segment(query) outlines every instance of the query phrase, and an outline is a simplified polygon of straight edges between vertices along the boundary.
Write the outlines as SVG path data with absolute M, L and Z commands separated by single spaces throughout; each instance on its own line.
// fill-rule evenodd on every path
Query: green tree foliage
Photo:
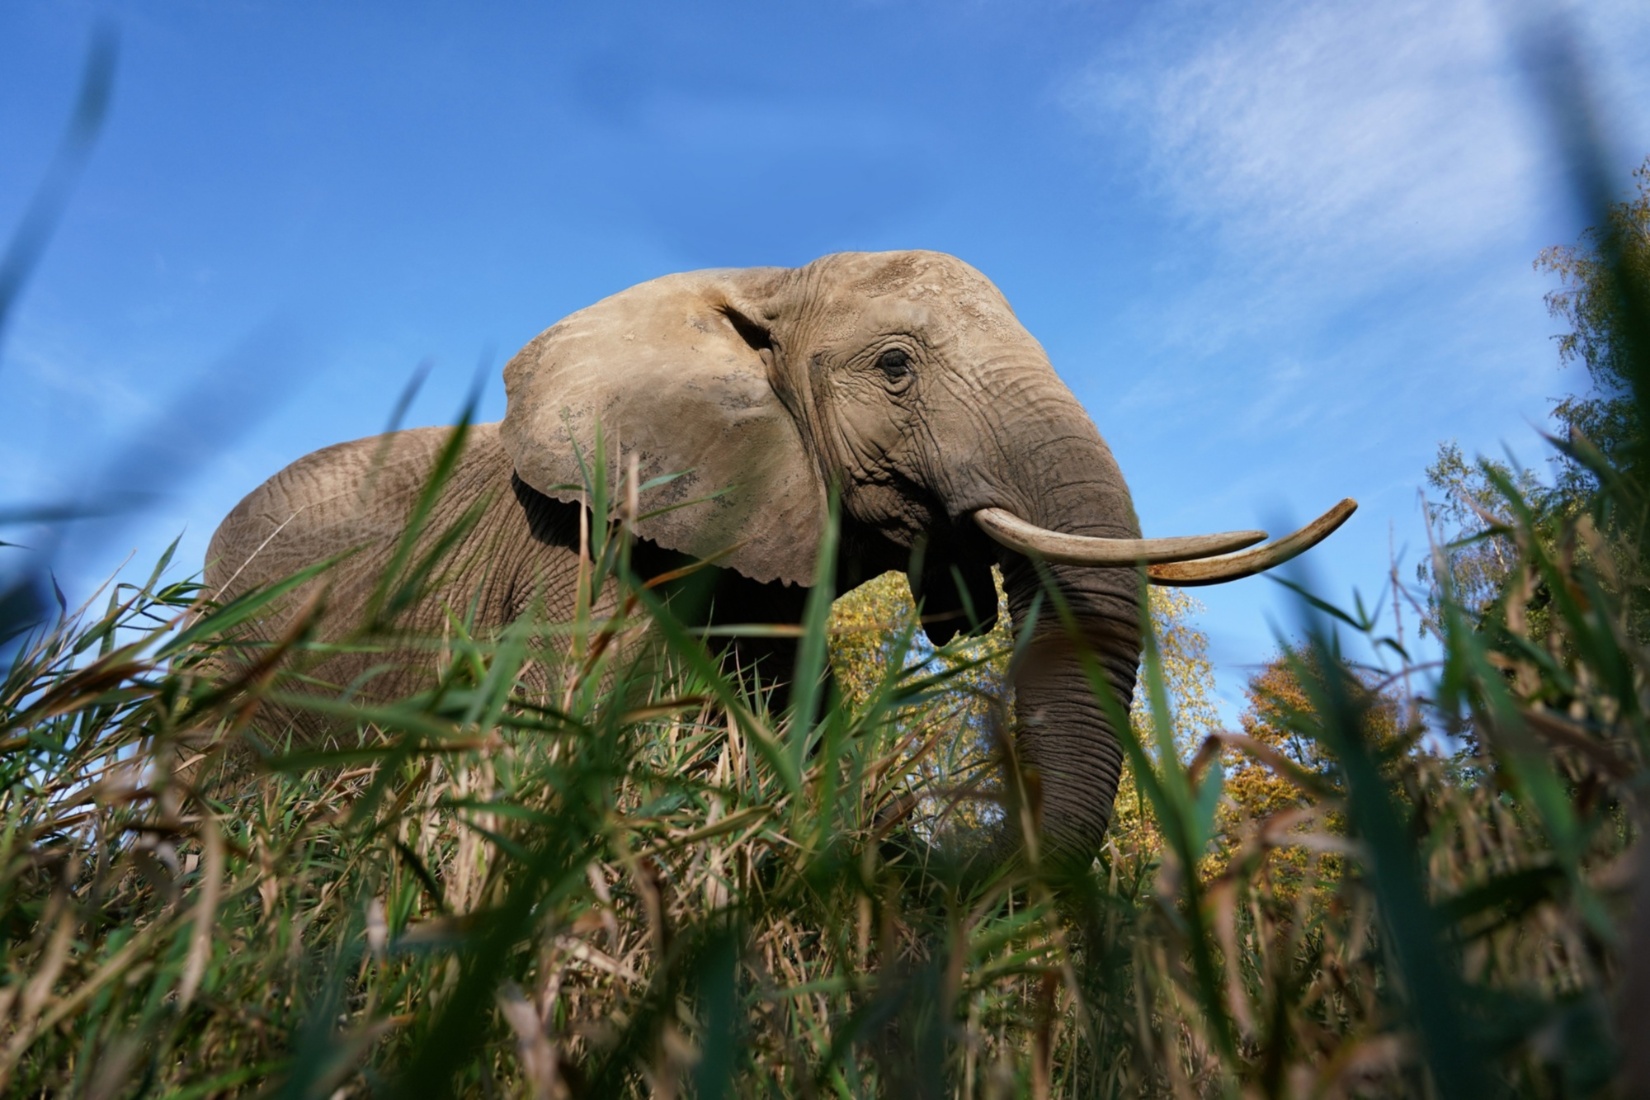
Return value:
M 1560 532 L 1571 529 L 1597 495 L 1600 462 L 1642 485 L 1646 481 L 1633 454 L 1637 417 L 1629 372 L 1630 352 L 1624 338 L 1634 289 L 1650 283 L 1650 160 L 1633 172 L 1633 194 L 1607 210 L 1604 223 L 1585 230 L 1576 244 L 1546 248 L 1535 260 L 1535 270 L 1556 275 L 1560 285 L 1544 297 L 1550 314 L 1568 327 L 1556 338 L 1561 364 L 1584 367 L 1588 383 L 1583 392 L 1559 398 L 1550 413 L 1560 445 L 1550 460 L 1550 479 L 1544 480 L 1533 471 L 1483 457 L 1469 463 L 1454 440 L 1441 444 L 1435 461 L 1427 469 L 1427 483 L 1436 495 L 1426 502 L 1427 517 L 1441 543 L 1432 559 L 1418 566 L 1419 577 L 1430 593 L 1427 628 L 1437 634 L 1439 610 L 1447 599 L 1479 622 L 1506 627 L 1509 598 L 1520 604 L 1515 614 L 1534 637 L 1546 636 L 1551 594 L 1541 577 L 1523 585 L 1514 565 L 1520 560 L 1509 533 L 1517 525 L 1506 509 L 1509 488 L 1529 511 L 1529 526 L 1549 549 L 1557 549 Z M 1645 637 L 1643 607 L 1633 616 L 1638 637 Z M 1583 545 L 1570 549 L 1586 556 L 1592 548 Z
M 1650 161 L 1650 157 L 1633 172 L 1633 194 L 1608 210 L 1605 224 L 1586 229 L 1576 245 L 1548 247 L 1535 260 L 1535 269 L 1556 275 L 1561 285 L 1544 296 L 1550 314 L 1565 323 L 1570 330 L 1556 337 L 1561 363 L 1585 368 L 1591 391 L 1565 397 L 1553 408 L 1552 416 L 1563 429 L 1580 433 L 1616 465 L 1630 466 L 1628 449 L 1635 437 L 1628 350 L 1622 335 L 1626 328 L 1628 303 L 1635 289 L 1650 282 Z M 1572 496 L 1584 496 L 1598 487 L 1595 474 L 1573 458 L 1562 453 L 1556 461 L 1558 490 Z
M 1427 589 L 1429 599 L 1424 627 L 1437 634 L 1441 604 L 1446 598 L 1469 612 L 1475 621 L 1504 621 L 1504 599 L 1519 555 L 1505 531 L 1509 526 L 1501 485 L 1512 486 L 1532 507 L 1535 524 L 1551 543 L 1560 524 L 1578 514 L 1586 496 L 1542 481 L 1533 471 L 1486 458 L 1468 461 L 1455 440 L 1441 444 L 1435 461 L 1426 469 L 1427 484 L 1438 496 L 1425 500 L 1426 518 L 1439 542 L 1431 559 L 1418 566 L 1418 576 Z M 1547 593 L 1534 591 L 1526 597 L 1526 612 L 1542 616 Z

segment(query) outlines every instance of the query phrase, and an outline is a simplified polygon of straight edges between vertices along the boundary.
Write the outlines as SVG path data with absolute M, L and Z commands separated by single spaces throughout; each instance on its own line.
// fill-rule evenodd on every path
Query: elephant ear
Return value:
M 809 585 L 826 512 L 824 484 L 793 420 L 770 383 L 770 301 L 786 274 L 782 268 L 693 272 L 660 278 L 619 293 L 562 320 L 529 343 L 505 366 L 507 409 L 500 435 L 521 480 L 558 501 L 578 502 L 591 460 L 600 423 L 612 484 L 636 456 L 641 484 L 670 475 L 681 475 L 641 494 L 637 534 L 659 545 L 729 566 L 755 580 Z

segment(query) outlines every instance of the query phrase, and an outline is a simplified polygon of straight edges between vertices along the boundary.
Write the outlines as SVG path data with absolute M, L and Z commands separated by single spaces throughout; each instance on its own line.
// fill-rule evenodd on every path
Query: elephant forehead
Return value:
M 924 250 L 885 252 L 840 253 L 825 257 L 815 263 L 825 268 L 850 291 L 872 297 L 890 294 L 923 294 L 964 291 L 1000 297 L 1000 293 L 991 281 L 969 264 L 950 254 Z
M 896 327 L 902 311 L 913 325 L 925 326 L 937 337 L 971 332 L 1000 340 L 1025 335 L 1005 298 L 993 283 L 973 267 L 949 254 L 919 250 L 881 253 L 840 253 L 817 261 L 827 338 L 844 338 L 857 328 Z

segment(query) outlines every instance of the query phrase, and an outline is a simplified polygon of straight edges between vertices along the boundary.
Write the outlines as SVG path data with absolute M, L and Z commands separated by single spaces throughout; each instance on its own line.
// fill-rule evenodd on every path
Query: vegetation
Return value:
M 1542 1096 L 1595 1093 L 1617 1073 L 1615 1001 L 1625 967 L 1636 787 L 1643 770 L 1642 658 L 1622 629 L 1621 579 L 1548 551 L 1524 526 L 1503 533 L 1561 597 L 1553 623 L 1564 645 L 1469 628 L 1445 601 L 1446 666 L 1428 720 L 1478 730 L 1478 753 L 1455 761 L 1415 748 L 1421 726 L 1337 657 L 1325 632 L 1257 678 L 1243 734 L 1177 730 L 1157 645 L 1149 652 L 1141 727 L 1131 745 L 1137 819 L 1125 813 L 1093 867 L 1064 878 L 1022 862 L 983 864 L 945 844 L 946 815 L 965 803 L 993 805 L 955 764 L 959 700 L 977 700 L 991 642 L 936 653 L 915 647 L 910 618 L 871 623 L 883 674 L 807 714 L 763 712 L 627 575 L 622 515 L 595 542 L 590 582 L 631 585 L 635 615 L 652 615 L 668 660 L 629 664 L 618 644 L 630 621 L 536 626 L 491 642 L 453 631 L 439 688 L 359 715 L 361 746 L 270 753 L 257 779 L 185 792 L 174 769 L 151 764 L 210 730 L 220 746 L 249 732 L 249 700 L 287 690 L 263 663 L 224 684 L 212 662 L 268 593 L 214 609 L 186 584 L 117 585 L 100 611 L 64 616 L 15 652 L 0 695 L 5 777 L 0 913 L 7 931 L 0 1072 L 16 1095 L 436 1094 L 941 1095 L 1480 1094 L 1501 1087 Z M 553 629 L 571 637 L 557 708 L 511 692 Z M 855 640 L 851 606 L 837 626 L 843 654 Z M 210 758 L 180 774 L 210 776 Z M 829 632 L 822 605 L 809 630 Z
M 805 624 L 793 706 L 775 713 L 744 691 L 630 571 L 624 490 L 596 463 L 590 570 L 572 623 L 526 622 L 499 638 L 472 638 L 459 614 L 437 647 L 442 676 L 426 693 L 341 714 L 355 729 L 333 746 L 291 745 L 262 723 L 259 700 L 323 707 L 293 688 L 316 643 L 305 628 L 248 652 L 236 633 L 280 588 L 216 607 L 159 561 L 150 578 L 33 628 L 26 585 L 7 587 L 0 635 L 12 634 L 0 685 L 0 1089 L 17 1096 L 868 1096 L 1590 1096 L 1644 1090 L 1650 1069 L 1635 1039 L 1650 1006 L 1650 923 L 1633 895 L 1650 884 L 1643 833 L 1649 660 L 1635 602 L 1645 590 L 1650 299 L 1621 232 L 1608 221 L 1560 265 L 1578 323 L 1598 326 L 1574 354 L 1609 365 L 1620 386 L 1595 391 L 1621 435 L 1563 441 L 1563 507 L 1548 506 L 1550 487 L 1486 463 L 1470 468 L 1474 530 L 1435 559 L 1423 590 L 1396 599 L 1424 616 L 1442 651 L 1437 668 L 1418 668 L 1396 626 L 1302 593 L 1301 641 L 1255 678 L 1240 732 L 1219 730 L 1207 707 L 1205 665 L 1181 595 L 1157 603 L 1127 750 L 1133 772 L 1105 849 L 1082 869 L 982 854 L 955 838 L 1017 831 L 990 766 L 1011 749 L 991 672 L 1006 648 L 1000 636 L 937 651 L 922 646 L 894 580 L 837 609 L 817 598 Z M 1337 642 L 1360 634 L 1390 667 L 1354 668 Z M 626 594 L 611 620 L 590 613 L 604 584 Z M 384 585 L 400 595 L 430 568 L 403 555 L 411 572 Z M 840 689 L 814 693 L 834 644 Z M 1459 565 L 1492 545 L 1495 570 L 1464 574 Z M 397 641 L 368 625 L 350 644 L 388 647 Z M 637 654 L 631 628 L 645 621 L 658 652 Z
M 1650 162 L 1650 157 L 1633 172 L 1633 194 L 1604 210 L 1600 224 L 1587 230 L 1576 245 L 1545 248 L 1535 262 L 1536 269 L 1557 276 L 1560 285 L 1545 296 L 1549 313 L 1567 327 L 1556 339 L 1561 364 L 1584 367 L 1588 384 L 1583 392 L 1559 398 L 1550 411 L 1556 435 L 1548 479 L 1493 459 L 1468 460 L 1454 441 L 1444 442 L 1426 476 L 1438 499 L 1427 502 L 1429 516 L 1445 540 L 1435 560 L 1419 565 L 1419 579 L 1430 592 L 1428 626 L 1437 632 L 1445 589 L 1437 574 L 1447 573 L 1449 596 L 1473 618 L 1505 624 L 1507 599 L 1516 599 L 1536 636 L 1545 636 L 1550 599 L 1542 578 L 1534 577 L 1529 592 L 1518 587 L 1519 557 L 1514 541 L 1503 532 L 1515 525 L 1504 509 L 1505 485 L 1511 484 L 1530 515 L 1530 528 L 1550 550 L 1598 499 L 1600 462 L 1635 485 L 1646 484 L 1632 367 L 1631 342 L 1624 337 L 1630 326 L 1634 288 L 1650 283 Z M 1632 595 L 1632 632 L 1639 641 L 1650 639 L 1650 609 Z M 1617 491 L 1608 522 L 1619 525 L 1644 521 L 1620 509 Z M 1618 531 L 1617 550 L 1642 543 L 1642 531 Z
M 973 797 L 957 798 L 937 816 L 975 833 L 997 823 L 1000 798 L 995 757 L 1013 694 L 1004 682 L 1013 645 L 1006 600 L 999 581 L 997 621 L 991 631 L 980 638 L 960 641 L 935 652 L 917 631 L 917 612 L 905 579 L 890 572 L 844 595 L 832 608 L 832 674 L 846 706 L 862 706 L 874 695 L 891 665 L 922 663 L 937 680 L 934 698 L 906 707 L 894 720 L 907 728 L 930 725 L 940 734 L 933 751 L 915 765 L 930 783 L 929 804 L 939 792 L 968 790 Z M 1185 591 L 1152 587 L 1148 592 L 1148 609 L 1166 688 L 1173 703 L 1171 721 L 1176 754 L 1187 757 L 1219 724 L 1213 697 L 1215 678 L 1206 654 L 1206 639 L 1192 622 L 1201 605 Z M 1125 772 L 1116 799 L 1111 831 L 1116 836 L 1152 828 L 1149 807 L 1131 774 Z M 1144 744 L 1151 744 L 1152 717 L 1145 695 L 1136 694 L 1129 716 L 1134 736 Z

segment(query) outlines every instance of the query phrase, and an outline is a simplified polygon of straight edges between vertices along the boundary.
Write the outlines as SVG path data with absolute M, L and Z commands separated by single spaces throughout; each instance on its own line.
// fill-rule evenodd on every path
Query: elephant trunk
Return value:
M 1141 575 L 1134 565 L 1100 567 L 1036 561 L 1011 549 L 998 548 L 1009 608 L 1017 633 L 1026 630 L 1032 609 L 1048 584 L 1058 593 L 1058 602 L 1046 595 L 1010 675 L 1015 697 L 1015 744 L 1045 852 L 1086 859 L 1098 849 L 1111 815 L 1124 761 L 1120 735 L 1083 667 L 1085 650 L 1097 665 L 1118 706 L 1112 713 L 1126 714 L 1133 694 L 1141 649 L 1140 626 Z M 1110 539 L 1139 538 L 1138 525 L 1121 471 L 1084 411 L 1062 388 L 1058 396 L 1044 401 L 1037 420 L 1054 426 L 1010 458 L 1011 480 L 1000 487 L 998 503 L 1038 527 L 1068 534 Z M 1016 438 L 1010 430 L 999 438 Z
M 1046 571 L 1076 625 L 1075 637 L 1046 596 L 1032 635 L 1011 672 L 1015 703 L 1016 749 L 1045 848 L 1087 857 L 1098 848 L 1111 817 L 1113 801 L 1121 778 L 1123 750 L 1116 730 L 1084 668 L 1082 649 L 1086 649 L 1096 662 L 1122 713 L 1126 713 L 1134 688 L 1140 650 L 1136 572 L 1131 568 L 1087 569 L 1055 565 Z M 1045 581 L 1033 563 L 1018 555 L 1004 566 L 1005 589 L 1016 629 L 1022 629 Z

